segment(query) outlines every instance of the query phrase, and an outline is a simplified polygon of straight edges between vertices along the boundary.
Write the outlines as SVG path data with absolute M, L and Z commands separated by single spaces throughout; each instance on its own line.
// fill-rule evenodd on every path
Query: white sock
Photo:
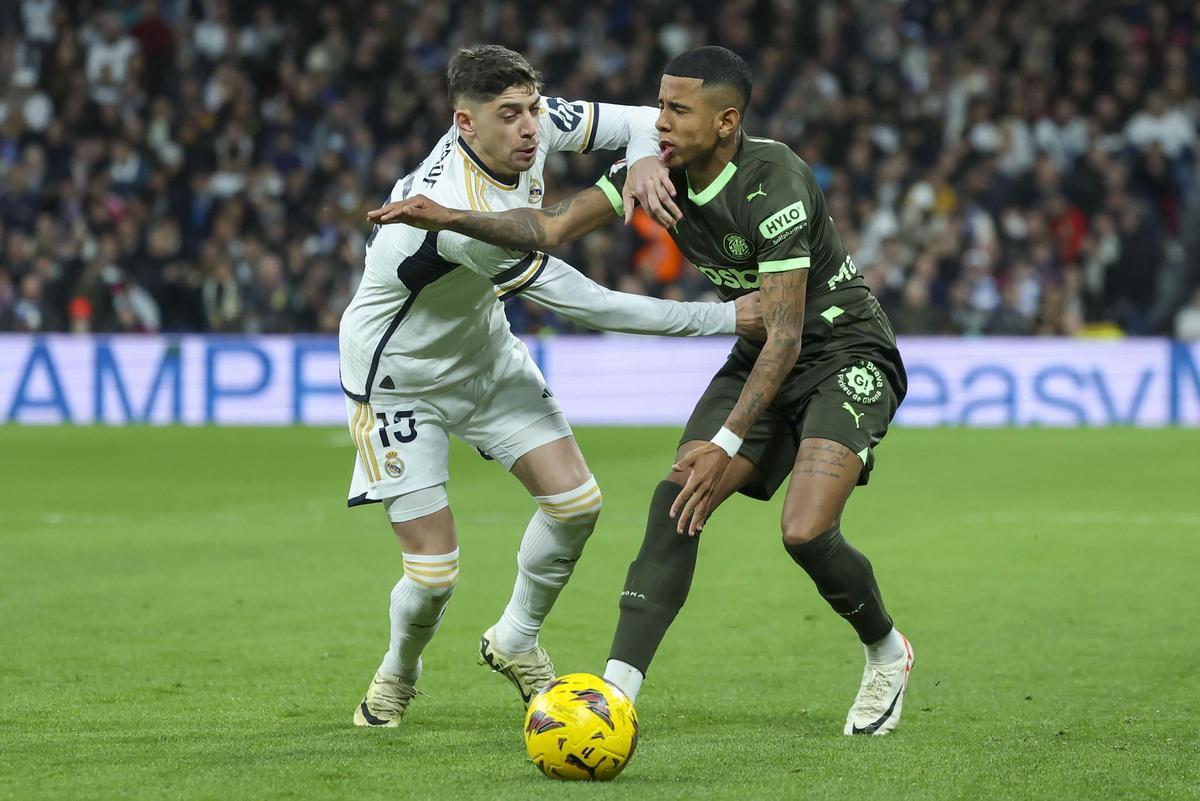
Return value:
M 906 656 L 907 652 L 902 637 L 894 626 L 885 637 L 878 641 L 864 646 L 867 664 L 874 666 L 881 666 L 893 663 Z
M 411 678 L 416 678 L 421 653 L 436 631 L 442 615 L 457 583 L 458 575 L 458 548 L 450 553 L 437 555 L 404 554 L 404 577 L 393 587 L 389 612 L 391 636 L 388 650 L 380 666 L 381 671 Z
M 631 701 L 635 701 L 641 685 L 644 679 L 642 672 L 635 667 L 622 661 L 610 659 L 607 663 L 603 678 L 611 682 L 624 691 Z
M 539 507 L 529 522 L 517 555 L 518 571 L 512 596 L 495 628 L 496 648 L 509 653 L 525 653 L 537 647 L 539 632 L 547 615 L 569 578 L 588 538 L 594 529 L 602 503 L 602 496 L 593 476 L 588 481 L 574 490 L 556 495 L 535 497 Z

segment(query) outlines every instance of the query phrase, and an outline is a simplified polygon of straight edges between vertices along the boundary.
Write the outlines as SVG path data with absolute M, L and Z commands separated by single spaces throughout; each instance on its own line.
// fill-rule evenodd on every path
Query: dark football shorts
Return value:
M 873 297 L 848 309 L 843 309 L 830 321 L 818 321 L 815 332 L 806 327 L 801 360 L 784 381 L 770 406 L 752 427 L 738 452 L 756 466 L 756 475 L 739 492 L 755 499 L 768 500 L 791 474 L 801 440 L 811 438 L 829 439 L 847 447 L 863 461 L 857 484 L 866 485 L 875 462 L 874 449 L 883 438 L 906 390 L 906 377 L 889 322 Z M 703 393 L 686 425 L 680 443 L 711 439 L 725 422 L 739 398 L 752 369 L 757 347 L 740 341 Z

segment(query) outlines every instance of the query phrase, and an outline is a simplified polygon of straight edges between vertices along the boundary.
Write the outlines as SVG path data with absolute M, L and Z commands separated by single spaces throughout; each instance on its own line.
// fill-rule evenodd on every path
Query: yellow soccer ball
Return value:
M 586 673 L 573 673 L 556 678 L 532 698 L 525 717 L 524 738 L 529 757 L 546 776 L 557 779 L 606 781 L 615 778 L 632 758 L 638 742 L 639 732 L 637 716 L 632 702 L 621 690 L 601 677 Z

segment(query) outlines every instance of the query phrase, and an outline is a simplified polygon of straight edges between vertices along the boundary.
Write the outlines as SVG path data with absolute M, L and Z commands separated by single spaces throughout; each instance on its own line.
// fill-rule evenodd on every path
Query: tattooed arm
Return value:
M 766 340 L 735 406 L 727 418 L 724 428 L 743 439 L 774 398 L 785 377 L 795 365 L 800 353 L 808 269 L 792 269 L 787 271 L 761 273 L 761 299 Z M 672 505 L 671 516 L 677 519 L 677 533 L 695 536 L 700 532 L 711 510 L 714 494 L 732 458 L 715 440 L 690 450 L 672 467 L 675 472 L 688 474 L 684 487 Z
M 545 209 L 517 209 L 500 212 L 481 212 L 449 209 L 421 195 L 390 203 L 368 213 L 368 220 L 378 224 L 404 223 L 424 230 L 450 230 L 493 245 L 516 250 L 549 250 L 567 242 L 573 241 L 599 228 L 614 217 L 612 205 L 600 189 L 591 187 Z
M 743 439 L 774 398 L 785 377 L 795 365 L 801 350 L 801 335 L 804 316 L 808 269 L 795 269 L 789 271 L 763 274 L 761 281 L 761 299 L 764 323 L 767 333 L 766 343 L 758 356 L 737 403 L 727 419 L 726 427 Z

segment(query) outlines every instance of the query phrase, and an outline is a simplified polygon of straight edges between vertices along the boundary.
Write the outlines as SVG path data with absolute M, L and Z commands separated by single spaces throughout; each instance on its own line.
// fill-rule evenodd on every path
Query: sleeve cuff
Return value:
M 581 153 L 586 154 L 590 153 L 594 147 L 599 125 L 599 104 L 595 102 L 591 102 L 587 104 L 589 112 L 589 116 L 587 128 L 584 137 L 584 143 L 580 150 Z
M 736 309 L 736 305 L 734 301 L 731 301 L 720 304 L 725 312 L 725 316 L 720 334 L 725 334 L 732 335 L 736 334 L 737 324 Z
M 656 124 L 659 113 L 658 108 L 646 107 L 634 107 L 630 113 L 630 137 L 626 147 L 626 162 L 631 165 L 644 158 L 651 157 L 659 157 L 661 150 L 659 142 L 659 134 Z
M 595 185 L 602 190 L 612 206 L 616 215 L 619 216 L 624 216 L 624 210 L 623 201 L 621 195 L 611 181 L 607 176 L 602 176 Z
M 799 269 L 808 269 L 810 266 L 810 256 L 804 256 L 788 259 L 769 261 L 763 261 L 758 263 L 758 272 L 763 273 L 781 272 Z

